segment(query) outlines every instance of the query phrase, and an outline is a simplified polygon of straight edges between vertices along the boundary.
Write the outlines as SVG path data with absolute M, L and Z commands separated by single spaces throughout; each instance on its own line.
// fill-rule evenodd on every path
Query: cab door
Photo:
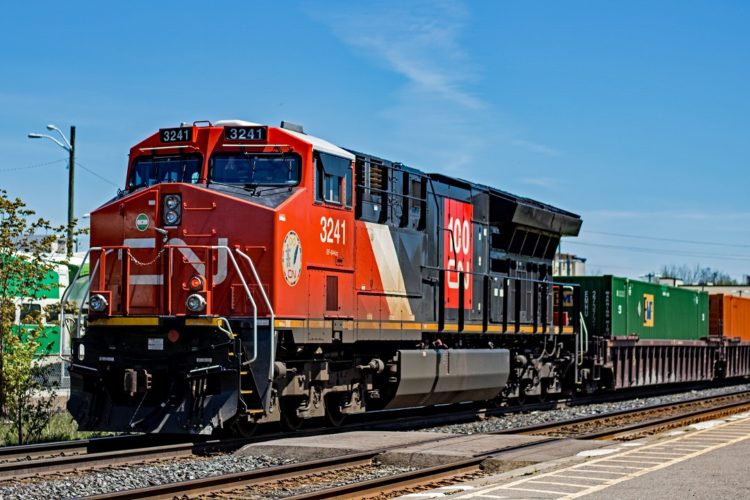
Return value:
M 326 320 L 323 328 L 327 329 L 330 322 L 333 326 L 333 338 L 343 338 L 342 320 L 353 318 L 354 270 L 354 216 L 352 204 L 354 186 L 351 160 L 320 152 L 315 152 L 314 175 L 315 179 L 314 198 L 310 221 L 313 234 L 317 233 L 313 243 L 318 247 L 308 268 L 309 290 L 310 318 L 322 318 Z

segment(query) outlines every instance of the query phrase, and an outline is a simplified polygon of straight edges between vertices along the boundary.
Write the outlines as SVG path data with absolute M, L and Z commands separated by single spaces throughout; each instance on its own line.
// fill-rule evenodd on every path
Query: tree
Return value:
M 54 393 L 43 396 L 45 369 L 33 360 L 39 345 L 38 340 L 43 331 L 41 311 L 31 312 L 24 317 L 23 325 L 17 324 L 16 319 L 17 306 L 41 296 L 45 290 L 58 285 L 56 281 L 48 279 L 55 265 L 44 256 L 63 233 L 65 226 L 54 227 L 45 219 L 35 217 L 35 212 L 26 207 L 22 200 L 9 198 L 4 190 L 0 190 L 0 415 L 10 420 L 13 424 L 12 431 L 19 444 L 38 438 L 50 419 Z
M 737 281 L 733 279 L 727 274 L 721 271 L 713 269 L 709 267 L 701 267 L 699 264 L 692 268 L 687 265 L 663 265 L 660 273 L 662 277 L 674 278 L 682 280 L 685 284 L 704 284 L 711 283 L 715 285 L 736 285 Z

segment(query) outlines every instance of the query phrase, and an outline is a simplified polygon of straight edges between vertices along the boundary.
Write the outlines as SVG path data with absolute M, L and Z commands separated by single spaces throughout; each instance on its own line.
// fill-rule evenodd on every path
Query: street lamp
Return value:
M 70 140 L 68 140 L 59 128 L 49 123 L 46 128 L 51 131 L 57 132 L 64 142 L 62 142 L 50 135 L 45 134 L 29 133 L 27 138 L 36 139 L 42 138 L 49 139 L 68 152 L 69 156 L 69 163 L 68 167 L 69 173 L 68 198 L 68 220 L 66 238 L 66 248 L 68 257 L 73 256 L 73 232 L 74 210 L 74 189 L 75 167 L 75 126 L 70 126 Z

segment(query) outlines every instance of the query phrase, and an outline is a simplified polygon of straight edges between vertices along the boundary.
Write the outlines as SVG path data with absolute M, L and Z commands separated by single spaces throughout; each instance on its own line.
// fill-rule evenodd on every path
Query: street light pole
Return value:
M 49 135 L 33 133 L 29 133 L 28 137 L 34 139 L 45 138 L 54 142 L 59 146 L 67 151 L 69 155 L 69 165 L 68 208 L 68 215 L 66 235 L 66 252 L 68 257 L 73 256 L 74 209 L 74 191 L 75 169 L 75 126 L 70 126 L 70 142 L 64 135 L 60 129 L 54 125 L 49 124 L 46 128 L 51 131 L 56 131 L 64 141 L 64 143 Z
M 66 242 L 66 252 L 68 257 L 73 256 L 74 204 L 74 191 L 75 169 L 75 144 L 76 130 L 75 126 L 70 126 L 69 169 L 68 202 L 68 214 Z

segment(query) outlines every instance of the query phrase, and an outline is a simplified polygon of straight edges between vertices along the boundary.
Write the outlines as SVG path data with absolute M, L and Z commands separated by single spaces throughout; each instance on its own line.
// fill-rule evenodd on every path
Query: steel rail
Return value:
M 223 488 L 232 489 L 309 474 L 328 471 L 334 467 L 363 465 L 370 463 L 381 451 L 364 452 L 331 458 L 272 467 L 266 467 L 253 470 L 172 483 L 136 489 L 118 491 L 86 498 L 90 500 L 119 499 L 171 499 L 176 496 L 197 495 L 219 490 Z
M 55 441 L 31 444 L 0 447 L 0 463 L 8 462 L 14 460 L 30 460 L 35 458 L 77 453 L 77 454 L 110 451 L 127 448 L 153 446 L 155 438 L 164 444 L 172 444 L 176 442 L 185 442 L 184 438 L 175 437 L 139 435 L 118 435 L 101 437 L 63 441 Z
M 481 471 L 481 465 L 488 457 L 473 457 L 466 459 L 399 474 L 357 483 L 353 483 L 308 493 L 287 497 L 287 500 L 315 500 L 333 498 L 341 499 L 354 498 L 361 498 L 371 495 L 385 494 L 406 489 L 447 478 Z
M 139 448 L 119 449 L 104 451 L 39 458 L 34 460 L 19 460 L 0 463 L 0 481 L 23 478 L 33 475 L 66 472 L 82 469 L 95 469 L 119 464 L 139 462 L 190 456 L 211 451 L 224 451 L 237 449 L 247 443 L 247 440 L 235 439 L 236 440 L 215 441 L 184 442 Z M 143 436 L 144 440 L 149 438 L 153 441 L 154 436 Z
M 562 421 L 550 422 L 492 432 L 491 434 L 532 434 L 540 432 L 549 432 L 554 430 L 581 424 L 618 417 L 643 413 L 672 408 L 678 410 L 683 407 L 725 399 L 744 397 L 748 398 L 747 402 L 750 402 L 750 391 L 740 391 L 731 393 L 688 399 L 682 401 L 663 403 L 636 408 L 620 410 L 611 412 L 577 417 Z
M 39 473 L 73 469 L 77 465 L 86 466 L 86 460 L 94 468 L 106 463 L 106 455 L 93 456 L 83 460 L 84 455 L 121 450 L 125 448 L 145 448 L 157 438 L 160 443 L 172 445 L 185 444 L 184 439 L 150 435 L 129 435 L 6 447 L 0 448 L 0 479 L 20 474 L 17 462 L 24 461 L 27 469 Z M 454 404 L 444 412 L 425 414 L 419 410 L 401 410 L 365 415 L 368 420 L 349 424 L 338 427 L 321 427 L 297 431 L 293 436 L 300 437 L 360 430 L 401 429 L 416 429 L 432 426 L 463 423 L 489 416 L 501 416 L 507 413 L 546 410 L 562 405 L 582 404 L 612 398 L 586 398 L 573 400 L 563 400 L 544 403 L 534 403 L 516 407 L 484 408 L 476 405 L 470 409 L 457 412 Z M 224 441 L 222 446 L 215 441 L 204 441 L 213 444 L 213 449 L 230 449 L 264 441 L 289 437 L 290 433 L 270 432 L 252 438 Z M 508 434 L 529 433 L 550 429 L 550 423 L 498 431 L 492 434 Z M 747 390 L 717 396 L 691 399 L 682 403 L 691 403 L 705 401 L 719 397 L 729 398 L 747 394 Z M 567 425 L 587 422 L 603 416 L 597 415 L 574 418 L 561 423 Z M 632 410 L 623 410 L 607 414 L 612 416 L 632 414 Z M 655 409 L 674 406 L 679 403 L 666 403 L 649 407 Z M 190 442 L 196 447 L 194 453 L 201 453 L 195 435 Z M 374 417 L 382 417 L 384 413 L 393 420 L 369 420 Z M 135 454 L 131 459 L 119 458 L 123 460 L 132 461 L 137 459 L 137 451 L 133 450 Z M 143 453 L 141 460 L 148 460 L 148 453 Z M 58 458 L 58 463 L 50 462 L 50 458 Z M 31 464 L 36 460 L 40 464 Z
M 700 409 L 687 413 L 662 417 L 635 423 L 617 428 L 583 434 L 577 439 L 617 439 L 630 438 L 647 433 L 653 433 L 681 426 L 722 417 L 750 409 L 750 400 L 730 403 L 716 407 Z
M 438 437 L 429 441 L 386 447 L 370 451 L 351 453 L 334 457 L 239 472 L 142 488 L 118 491 L 86 498 L 90 500 L 117 499 L 167 499 L 189 497 L 224 490 L 234 490 L 245 487 L 313 474 L 329 472 L 357 466 L 371 464 L 373 459 L 385 452 L 400 448 L 461 438 L 464 436 L 453 435 Z M 467 470 L 478 468 L 480 464 L 490 456 L 498 453 L 536 446 L 559 440 L 556 438 L 549 438 L 527 443 L 513 445 L 479 454 L 473 457 L 439 466 L 413 471 L 393 477 L 404 477 L 423 478 L 432 475 L 455 473 L 457 465 Z M 379 480 L 355 484 L 364 485 Z M 355 485 L 346 485 L 352 489 Z M 333 496 L 339 496 L 338 490 Z
M 333 498 L 339 499 L 362 498 L 401 491 L 425 485 L 437 481 L 479 471 L 482 462 L 491 456 L 518 448 L 543 445 L 556 439 L 547 439 L 519 446 L 485 452 L 469 458 L 414 471 L 379 478 L 364 482 L 323 489 L 308 493 L 287 497 L 291 500 L 317 500 Z M 704 420 L 737 412 L 750 407 L 750 400 L 726 404 L 719 407 L 707 408 L 676 416 L 665 417 L 656 421 L 637 423 L 620 429 L 570 436 L 579 439 L 602 439 L 613 436 L 626 435 L 652 428 L 659 429 L 665 425 L 681 423 L 693 423 L 696 418 Z M 539 430 L 545 425 L 551 428 L 558 428 L 557 423 L 534 426 Z M 640 413 L 647 410 L 641 408 L 628 410 L 632 413 Z M 611 413 L 596 416 L 600 419 L 610 417 Z M 623 415 L 628 412 L 611 412 Z M 593 419 L 586 418 L 581 420 L 589 421 Z
M 0 480 L 15 479 L 37 474 L 67 472 L 82 468 L 107 466 L 129 462 L 162 458 L 173 458 L 182 456 L 193 455 L 193 443 L 178 445 L 169 445 L 147 448 L 142 448 L 96 453 L 87 453 L 83 455 L 75 455 L 46 458 L 30 461 L 11 462 L 0 464 Z
M 147 498 L 156 499 L 198 495 L 220 491 L 229 491 L 315 473 L 324 473 L 370 463 L 375 458 L 386 451 L 454 439 L 461 439 L 462 435 L 450 435 L 423 442 L 400 445 L 324 459 L 259 469 L 144 488 L 120 491 L 90 498 L 101 499 L 107 498 L 122 499 Z M 297 500 L 306 500 L 330 498 L 361 498 L 365 496 L 399 491 L 441 480 L 447 478 L 479 471 L 482 463 L 489 458 L 505 452 L 544 445 L 561 439 L 554 436 L 535 441 L 491 450 L 466 458 L 439 465 L 361 482 L 323 489 L 290 497 Z M 635 414 L 672 407 L 679 408 L 688 404 L 695 404 L 745 395 L 750 395 L 750 390 L 732 394 L 688 400 L 684 405 L 672 403 L 608 413 L 565 421 L 567 426 L 629 414 Z M 705 408 L 695 412 L 669 417 L 673 421 L 684 420 L 699 415 L 708 415 L 731 408 L 750 407 L 750 400 L 726 404 L 721 407 Z M 561 424 L 554 422 L 533 427 L 537 430 L 558 428 Z M 604 433 L 574 435 L 578 438 L 591 439 L 604 437 Z M 509 430 L 491 434 L 508 434 L 519 430 Z M 621 428 L 617 432 L 629 431 L 631 429 Z M 637 427 L 644 428 L 647 424 L 642 423 Z M 652 419 L 648 425 L 655 424 Z

